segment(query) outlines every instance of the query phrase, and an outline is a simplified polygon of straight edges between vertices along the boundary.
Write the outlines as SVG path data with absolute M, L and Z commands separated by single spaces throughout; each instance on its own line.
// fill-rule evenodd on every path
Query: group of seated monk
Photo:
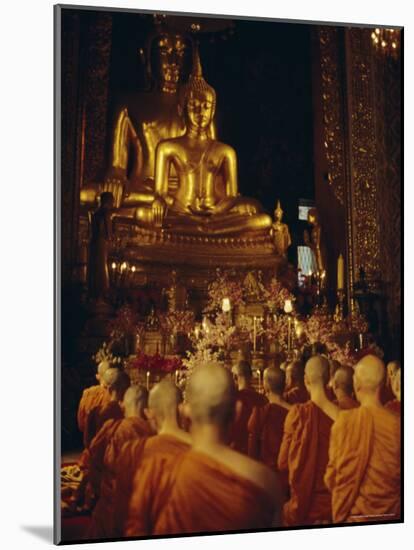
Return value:
M 254 390 L 250 364 L 244 360 L 233 367 L 232 372 L 221 366 L 209 364 L 198 368 L 189 376 L 183 402 L 180 390 L 168 376 L 148 391 L 143 387 L 130 385 L 126 374 L 104 362 L 99 365 L 97 377 L 99 384 L 85 390 L 79 406 L 78 423 L 83 434 L 85 447 L 79 463 L 83 473 L 78 499 L 88 500 L 92 511 L 85 538 L 101 539 L 189 533 L 224 532 L 322 524 L 398 520 L 400 516 L 400 368 L 396 362 L 388 365 L 387 372 L 381 359 L 371 355 L 365 356 L 354 368 L 344 367 L 316 354 L 303 365 L 300 361 L 264 369 L 263 394 Z M 385 388 L 391 389 L 395 398 L 384 404 Z

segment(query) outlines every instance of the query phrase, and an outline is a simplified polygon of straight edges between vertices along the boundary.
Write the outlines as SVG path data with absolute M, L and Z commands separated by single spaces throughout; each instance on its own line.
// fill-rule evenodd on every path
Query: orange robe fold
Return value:
M 281 471 L 288 471 L 290 491 L 290 500 L 284 505 L 283 518 L 285 526 L 302 525 L 311 525 L 317 523 L 328 523 L 331 519 L 331 504 L 330 494 L 323 480 L 328 458 L 329 439 L 332 420 L 316 405 L 311 400 L 306 403 L 293 406 L 286 418 L 284 428 L 284 434 L 278 460 L 278 466 Z
M 79 405 L 77 415 L 77 419 L 79 430 L 84 434 L 88 415 L 97 406 L 101 407 L 109 403 L 110 397 L 106 388 L 100 385 L 94 385 L 84 390 Z
M 147 441 L 142 456 L 142 462 L 135 467 L 135 475 L 129 481 L 129 487 L 125 486 L 118 477 L 117 488 L 116 513 L 119 517 L 118 523 L 120 535 L 129 536 L 147 536 L 153 534 L 154 527 L 169 495 L 169 485 L 171 481 L 171 473 L 177 459 L 190 449 L 190 445 L 172 435 L 160 434 Z
M 119 420 L 123 418 L 123 412 L 118 402 L 116 401 L 109 401 L 109 402 L 94 407 L 90 412 L 87 418 L 84 434 L 84 443 L 85 447 L 89 447 L 93 438 L 95 437 L 106 421 L 111 419 L 115 420 Z
M 305 387 L 296 386 L 290 389 L 285 392 L 283 397 L 286 402 L 290 404 L 306 403 L 310 398 L 309 394 Z
M 337 523 L 373 521 L 399 519 L 400 514 L 400 422 L 398 417 L 381 407 L 366 407 L 362 406 L 356 409 L 341 412 L 332 429 L 329 453 L 329 462 L 324 480 L 332 493 L 332 503 L 333 521 Z
M 274 500 L 269 493 L 249 480 L 242 477 L 220 463 L 204 454 L 196 451 L 190 450 L 178 459 L 172 472 L 169 487 L 165 490 L 169 497 L 162 510 L 154 529 L 154 534 L 160 535 L 188 533 L 198 533 L 249 530 L 271 527 L 276 507 Z
M 231 446 L 234 450 L 248 455 L 248 430 L 247 425 L 254 408 L 266 405 L 268 401 L 262 394 L 260 394 L 250 387 L 242 390 L 238 390 L 236 400 L 236 417 L 230 430 L 230 438 Z
M 391 401 L 388 401 L 385 406 L 386 409 L 395 414 L 399 416 L 401 416 L 401 402 L 395 399 Z
M 143 419 L 136 417 L 130 417 L 119 420 L 107 420 L 90 445 L 90 469 L 89 476 L 98 494 L 99 498 L 92 515 L 92 520 L 88 535 L 91 538 L 107 538 L 116 536 L 114 512 L 116 473 L 117 458 L 123 445 L 130 440 L 141 442 L 152 434 L 149 424 Z
M 347 410 L 359 407 L 359 403 L 351 397 L 347 395 L 346 395 L 340 399 L 341 400 L 335 399 L 334 404 L 335 404 L 342 410 Z

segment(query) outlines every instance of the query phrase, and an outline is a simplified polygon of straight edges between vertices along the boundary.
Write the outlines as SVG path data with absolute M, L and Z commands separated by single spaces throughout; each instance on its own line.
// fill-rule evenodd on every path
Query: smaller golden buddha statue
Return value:
M 314 259 L 314 263 L 316 264 L 317 272 L 316 274 L 319 278 L 321 287 L 324 287 L 326 283 L 326 269 L 325 265 L 322 238 L 322 230 L 320 225 L 318 212 L 316 208 L 311 208 L 308 212 L 308 222 L 311 226 L 310 236 L 306 229 L 304 233 L 304 238 L 305 244 L 309 246 L 313 253 Z
M 262 211 L 260 203 L 256 200 L 241 197 L 238 191 L 237 164 L 237 156 L 233 148 L 210 137 L 209 129 L 213 121 L 216 104 L 216 94 L 214 89 L 204 80 L 197 48 L 194 52 L 193 72 L 183 89 L 181 107 L 186 123 L 186 131 L 183 136 L 162 141 L 158 144 L 155 161 L 155 196 L 149 208 L 144 202 L 136 211 L 136 218 L 140 223 L 180 234 L 207 235 L 235 235 L 262 230 L 268 231 L 271 226 L 271 218 Z M 173 167 L 178 177 L 178 189 L 172 193 L 169 184 L 169 175 Z
M 114 197 L 110 192 L 105 192 L 100 195 L 100 204 L 98 208 L 92 215 L 90 221 L 90 236 L 88 266 L 88 289 L 89 297 L 96 300 L 106 300 L 110 286 L 108 260 L 109 248 L 112 237 L 112 215 L 114 203 Z
M 160 324 L 158 316 L 156 313 L 154 305 L 151 305 L 150 311 L 145 321 L 145 330 L 148 331 L 158 331 L 160 327 Z
M 283 211 L 280 204 L 280 202 L 278 199 L 276 210 L 275 208 L 274 214 L 275 220 L 272 225 L 272 233 L 273 241 L 277 254 L 285 257 L 287 252 L 288 247 L 291 245 L 291 238 L 289 230 L 288 225 L 282 222 L 283 215 Z

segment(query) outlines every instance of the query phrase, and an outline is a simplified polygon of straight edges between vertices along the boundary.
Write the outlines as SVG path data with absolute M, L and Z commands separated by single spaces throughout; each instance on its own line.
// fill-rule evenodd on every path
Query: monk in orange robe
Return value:
M 326 394 L 328 398 L 332 401 L 335 401 L 336 397 L 334 392 L 333 389 L 333 382 L 336 371 L 341 367 L 341 365 L 338 361 L 334 359 L 328 358 L 329 364 L 329 381 L 326 388 Z
M 394 374 L 392 380 L 392 389 L 395 399 L 392 400 L 386 403 L 385 408 L 401 417 L 401 369 L 399 368 Z
M 267 398 L 255 391 L 251 384 L 252 376 L 251 365 L 246 361 L 240 361 L 232 370 L 235 382 L 237 386 L 236 407 L 236 412 L 230 434 L 231 447 L 242 453 L 248 454 L 248 431 L 247 427 L 249 419 L 255 407 L 263 407 L 267 402 Z
M 309 394 L 304 383 L 304 369 L 302 363 L 299 361 L 294 361 L 287 366 L 286 371 L 286 390 L 284 394 L 284 400 L 290 404 L 304 403 L 309 400 Z
M 400 492 L 401 488 L 400 475 L 400 421 L 398 417 L 385 409 L 380 402 L 381 385 L 385 376 L 384 364 L 377 356 L 367 355 L 356 365 L 354 377 L 354 387 L 356 396 L 360 404 L 359 408 L 341 412 L 332 429 L 329 453 L 329 462 L 326 472 L 325 481 L 332 494 L 332 504 L 333 522 L 338 523 L 345 523 L 400 519 Z
M 324 356 L 315 356 L 307 361 L 305 369 L 305 384 L 311 398 L 307 403 L 294 405 L 289 412 L 285 421 L 284 434 L 278 460 L 278 466 L 281 471 L 286 470 L 289 476 L 290 500 L 284 505 L 283 518 L 284 526 L 307 525 L 329 523 L 331 519 L 331 501 L 330 494 L 323 480 L 328 460 L 328 450 L 331 425 L 339 412 L 339 408 L 326 397 L 325 389 L 329 376 L 329 362 Z
M 332 383 L 332 387 L 335 398 L 334 403 L 339 406 L 339 409 L 346 410 L 358 407 L 359 403 L 353 398 L 353 378 L 354 370 L 350 367 L 345 366 L 336 370 Z
M 178 458 L 184 453 L 190 449 L 191 441 L 190 435 L 179 427 L 178 418 L 178 407 L 182 401 L 181 392 L 170 380 L 165 379 L 151 389 L 147 414 L 153 427 L 158 433 L 147 441 L 141 453 L 129 443 L 124 446 L 118 460 L 118 474 L 116 486 L 116 494 L 115 515 L 117 519 L 118 536 L 147 536 L 153 534 L 153 530 L 168 495 L 168 484 L 172 468 Z
M 188 411 L 192 419 L 192 430 L 193 448 L 179 457 L 176 461 L 168 483 L 165 487 L 165 502 L 154 528 L 154 535 L 215 532 L 258 529 L 279 525 L 280 490 L 276 476 L 269 468 L 226 446 L 226 433 L 231 423 L 237 396 L 230 372 L 225 368 L 215 365 L 206 365 L 195 370 L 191 376 L 187 386 Z
M 249 440 L 249 456 L 262 462 L 271 468 L 277 471 L 277 461 L 282 440 L 285 419 L 289 410 L 291 405 L 284 401 L 282 397 L 285 385 L 285 373 L 281 369 L 274 367 L 270 367 L 264 370 L 263 385 L 265 394 L 269 402 L 265 406 L 254 408 L 248 424 Z M 281 485 L 285 495 L 288 493 L 288 479 L 285 471 L 280 476 Z
M 84 443 L 88 448 L 92 440 L 106 421 L 110 419 L 122 419 L 124 415 L 120 403 L 123 399 L 124 395 L 130 384 L 129 376 L 125 372 L 120 369 L 114 368 L 108 368 L 103 376 L 103 381 L 107 389 L 109 396 L 109 401 L 94 407 L 90 412 L 87 418 L 84 435 Z
M 77 419 L 79 430 L 84 434 L 87 418 L 91 410 L 97 406 L 102 406 L 109 402 L 109 394 L 103 380 L 103 376 L 107 369 L 111 367 L 109 361 L 101 361 L 98 366 L 96 377 L 98 384 L 85 389 L 80 400 L 77 415 Z
M 116 477 L 116 462 L 121 448 L 126 441 L 139 441 L 144 440 L 152 435 L 152 430 L 144 415 L 144 410 L 147 405 L 148 393 L 145 387 L 139 386 L 133 386 L 126 390 L 122 404 L 124 411 L 125 417 L 119 420 L 112 419 L 107 420 L 93 440 L 90 446 L 90 464 L 89 477 L 98 496 L 98 501 L 93 511 L 91 523 L 88 534 L 88 538 L 107 538 L 115 536 L 114 517 L 115 503 L 114 496 Z
M 381 388 L 380 397 L 381 402 L 383 405 L 390 401 L 394 400 L 394 395 L 392 387 L 392 380 L 395 373 L 400 369 L 400 365 L 399 361 L 393 360 L 395 361 L 391 361 L 387 364 L 386 373 L 383 383 Z

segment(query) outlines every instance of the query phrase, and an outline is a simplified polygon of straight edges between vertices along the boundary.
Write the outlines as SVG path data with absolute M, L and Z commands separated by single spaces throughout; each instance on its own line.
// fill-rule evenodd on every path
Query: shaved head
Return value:
M 280 396 L 283 392 L 285 387 L 285 380 L 286 376 L 283 370 L 279 368 L 275 367 L 269 367 L 264 370 L 264 385 L 265 391 L 269 391 Z
M 244 377 L 242 378 L 250 379 L 252 376 L 252 371 L 249 362 L 243 360 L 241 361 L 240 361 L 234 366 L 232 370 L 234 374 L 235 374 L 239 377 Z
M 289 379 L 290 385 L 298 385 L 303 386 L 304 380 L 304 369 L 302 361 L 294 361 L 288 365 L 286 369 L 286 373 Z
M 387 365 L 387 371 L 390 378 L 391 379 L 400 368 L 401 366 L 399 361 L 395 360 L 394 361 L 390 361 Z
M 329 374 L 331 379 L 333 379 L 335 374 L 341 366 L 341 365 L 337 360 L 333 359 L 328 359 L 329 363 Z
M 392 386 L 392 390 L 396 399 L 399 401 L 401 400 L 401 369 L 398 369 L 395 373 L 392 379 L 391 386 Z
M 207 365 L 196 369 L 191 376 L 188 384 L 187 397 L 191 412 L 191 417 L 193 421 L 199 424 L 212 424 L 223 428 L 227 426 L 232 419 L 236 398 L 236 389 L 230 372 L 223 367 L 215 365 Z
M 106 371 L 110 368 L 110 362 L 105 360 L 100 362 L 97 368 L 97 377 L 98 379 L 102 379 L 103 376 Z
M 324 386 L 328 383 L 329 379 L 329 362 L 327 358 L 323 356 L 319 355 L 315 355 L 308 360 L 306 364 L 305 371 L 305 383 L 316 386 L 319 385 Z
M 367 355 L 360 360 L 355 367 L 354 378 L 354 388 L 357 395 L 361 392 L 368 393 L 373 393 L 378 392 L 385 376 L 385 366 L 381 359 L 373 355 Z
M 128 375 L 122 370 L 117 368 L 108 368 L 105 372 L 103 376 L 103 382 L 106 387 L 110 393 L 116 392 L 118 400 L 122 400 L 126 391 L 130 385 L 130 379 Z
M 130 386 L 126 391 L 123 400 L 123 404 L 126 417 L 131 416 L 141 416 L 143 410 L 147 407 L 148 397 L 148 392 L 146 388 L 141 385 L 136 386 Z
M 350 367 L 345 366 L 337 369 L 334 375 L 333 382 L 333 389 L 336 395 L 336 390 L 341 390 L 351 397 L 353 390 L 353 380 L 354 370 Z
M 157 420 L 161 422 L 166 418 L 176 417 L 178 405 L 182 402 L 182 395 L 180 390 L 169 378 L 165 378 L 153 387 L 149 395 L 148 406 L 151 411 L 155 416 Z

